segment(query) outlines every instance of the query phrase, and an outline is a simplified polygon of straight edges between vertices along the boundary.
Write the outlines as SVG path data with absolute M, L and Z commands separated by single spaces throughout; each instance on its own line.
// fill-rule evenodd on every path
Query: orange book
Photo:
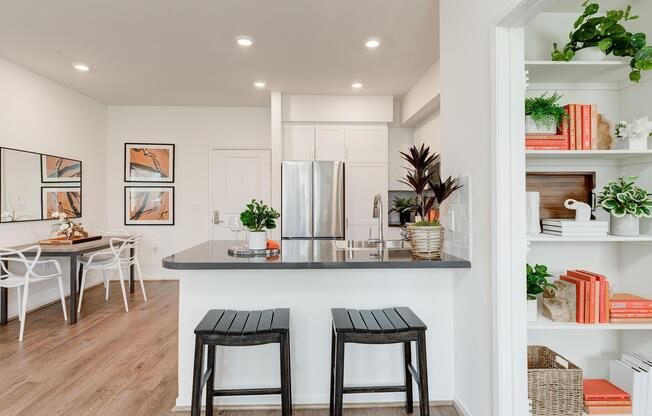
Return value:
M 561 275 L 559 279 L 573 284 L 576 286 L 576 323 L 585 323 L 585 302 L 586 282 L 576 278 L 565 275 Z
M 611 314 L 611 318 L 652 318 L 652 313 L 626 313 L 616 312 Z
M 632 309 L 652 309 L 652 300 L 651 300 L 634 295 L 625 293 L 614 294 L 611 300 L 611 306 L 612 310 L 615 309 L 631 308 Z
M 615 324 L 643 324 L 652 323 L 652 318 L 613 318 L 613 317 L 610 319 L 610 323 Z
M 526 134 L 525 139 L 528 140 L 543 140 L 548 141 L 552 140 L 556 141 L 561 140 L 565 140 L 565 137 L 561 134 L 543 134 L 545 135 L 539 134 Z
M 584 411 L 589 415 L 609 415 L 632 414 L 632 406 L 584 406 Z
M 568 149 L 565 143 L 564 145 L 546 146 L 530 146 L 526 145 L 526 150 L 568 150 Z
M 565 141 L 566 149 L 570 149 L 570 130 L 569 119 L 565 117 L 562 121 L 561 130 L 561 135 L 564 137 Z M 566 111 L 568 114 L 568 110 L 566 107 Z
M 591 138 L 591 150 L 598 150 L 599 148 L 598 144 L 599 140 L 598 139 L 598 112 L 597 105 L 591 105 L 591 133 L 592 131 Z
M 563 146 L 565 145 L 565 141 L 562 137 L 562 139 L 539 139 L 527 138 L 526 141 L 526 146 Z
M 580 104 L 575 104 L 575 141 L 577 150 L 583 150 L 583 140 L 582 133 L 583 135 L 582 120 L 583 120 L 581 106 Z
M 652 309 L 644 309 L 624 308 L 617 308 L 619 309 L 615 309 L 611 310 L 611 313 L 652 313 Z
M 570 104 L 564 107 L 569 116 L 568 120 L 569 136 L 569 150 L 576 150 L 576 122 L 575 105 Z
M 595 276 L 600 283 L 599 304 L 599 323 L 609 323 L 609 283 L 606 277 L 603 275 L 584 270 L 577 270 L 579 272 Z
M 590 275 L 585 273 L 571 270 L 567 272 L 568 276 L 578 278 L 587 282 L 588 286 L 588 299 L 586 302 L 588 309 L 588 318 L 586 319 L 586 323 L 593 324 L 598 323 L 597 317 L 596 315 L 597 287 L 596 283 L 597 279 L 594 275 Z
M 630 394 L 614 385 L 605 379 L 583 379 L 583 393 L 584 401 L 590 401 L 605 400 L 609 401 L 626 400 L 631 400 Z
M 583 150 L 592 150 L 592 139 L 591 122 L 592 124 L 591 115 L 591 105 L 581 105 L 582 113 L 582 133 L 583 147 L 582 145 Z
M 631 406 L 632 404 L 631 400 L 594 400 L 596 401 L 590 400 L 592 401 L 584 401 L 584 405 L 587 406 Z

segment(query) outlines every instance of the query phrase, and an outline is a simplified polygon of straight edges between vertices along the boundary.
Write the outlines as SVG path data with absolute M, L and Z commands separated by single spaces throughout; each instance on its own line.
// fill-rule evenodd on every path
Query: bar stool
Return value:
M 291 396 L 291 386 L 289 324 L 289 309 L 279 309 L 259 311 L 239 311 L 218 309 L 209 311 L 195 329 L 196 334 L 191 407 L 191 416 L 199 416 L 201 408 L 201 397 L 204 386 L 207 386 L 205 416 L 213 416 L 213 397 L 280 394 L 282 402 L 282 416 L 290 416 L 292 411 Z M 214 379 L 216 346 L 246 346 L 261 345 L 279 342 L 280 354 L 281 388 L 261 388 L 214 390 Z M 207 369 L 203 373 L 204 346 L 207 346 Z
M 413 413 L 413 402 L 412 377 L 414 377 L 419 389 L 420 416 L 429 416 L 429 404 L 425 332 L 427 327 L 408 307 L 397 307 L 392 308 L 373 310 L 332 309 L 331 378 L 330 416 L 342 416 L 343 394 L 406 392 L 406 413 Z M 344 387 L 344 355 L 346 343 L 371 344 L 385 344 L 402 343 L 404 353 L 405 385 L 393 386 Z M 418 372 L 412 365 L 411 342 L 417 342 Z

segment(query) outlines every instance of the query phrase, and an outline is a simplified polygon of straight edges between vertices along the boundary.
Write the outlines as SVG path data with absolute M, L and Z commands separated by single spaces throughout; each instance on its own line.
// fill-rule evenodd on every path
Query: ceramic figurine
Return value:
M 577 201 L 573 199 L 567 199 L 563 205 L 568 209 L 576 211 L 575 221 L 586 222 L 591 220 L 591 215 L 592 211 L 591 206 L 585 203 Z

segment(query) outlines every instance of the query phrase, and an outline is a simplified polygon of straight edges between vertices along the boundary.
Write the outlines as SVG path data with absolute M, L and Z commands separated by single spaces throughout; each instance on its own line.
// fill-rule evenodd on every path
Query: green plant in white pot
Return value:
M 538 296 L 543 293 L 545 288 L 547 287 L 556 289 L 556 286 L 548 282 L 547 277 L 551 277 L 552 275 L 548 273 L 548 266 L 536 264 L 534 267 L 528 264 L 526 266 L 526 278 L 527 302 L 527 311 L 528 321 L 536 321 L 538 316 Z
M 251 203 L 246 205 L 246 210 L 240 214 L 240 219 L 243 225 L 248 231 L 248 248 L 252 250 L 263 250 L 267 248 L 267 235 L 266 230 L 270 230 L 276 228 L 276 224 L 275 220 L 279 218 L 280 214 L 272 208 L 267 206 L 263 202 L 252 199 Z
M 648 218 L 652 218 L 652 200 L 651 195 L 647 190 L 636 185 L 635 183 L 639 176 L 630 176 L 628 177 L 623 177 L 611 182 L 604 187 L 602 192 L 598 197 L 598 203 L 603 209 L 611 214 L 610 227 L 610 234 L 620 236 L 638 236 L 640 228 L 639 219 L 643 217 Z
M 528 98 L 525 100 L 526 130 L 526 134 L 555 134 L 565 118 L 569 118 L 566 110 L 557 103 L 563 97 L 555 92 L 549 96 L 545 93 L 538 97 Z

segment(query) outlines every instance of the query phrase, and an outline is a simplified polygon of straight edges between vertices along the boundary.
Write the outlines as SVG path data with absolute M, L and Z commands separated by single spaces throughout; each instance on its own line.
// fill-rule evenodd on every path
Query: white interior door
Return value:
M 231 240 L 236 237 L 229 229 L 229 218 L 238 217 L 244 209 L 246 204 L 253 199 L 262 200 L 269 205 L 271 201 L 271 158 L 269 150 L 211 150 L 211 175 L 212 180 L 211 191 L 212 239 L 219 240 Z M 240 240 L 245 238 L 244 233 L 240 233 Z M 275 207 L 278 211 L 281 207 Z

